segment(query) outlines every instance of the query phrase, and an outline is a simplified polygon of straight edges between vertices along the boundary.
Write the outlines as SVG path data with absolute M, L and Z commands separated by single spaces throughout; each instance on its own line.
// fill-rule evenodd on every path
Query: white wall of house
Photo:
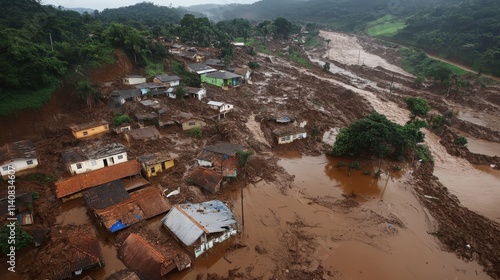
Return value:
M 16 172 L 28 169 L 34 168 L 38 166 L 39 162 L 37 158 L 27 159 L 21 158 L 17 158 L 8 163 L 5 164 L 0 167 L 0 171 L 2 176 L 5 176 L 9 174 L 9 164 L 13 167 Z
M 206 89 L 202 88 L 204 89 L 200 89 L 196 94 L 198 100 L 202 100 L 204 97 L 205 99 L 207 94 Z
M 123 79 L 123 83 L 129 85 L 133 85 L 137 84 L 146 83 L 146 78 L 144 77 L 127 77 Z
M 198 159 L 198 165 L 204 167 L 212 167 L 212 163 L 209 161 L 202 160 Z
M 284 144 L 293 142 L 294 140 L 306 138 L 307 137 L 307 133 L 305 131 L 304 133 L 300 133 L 292 135 L 283 136 L 278 138 L 278 144 Z
M 169 83 L 171 88 L 172 87 L 179 86 L 180 84 L 180 80 L 175 80 L 177 81 L 170 81 Z
M 210 240 L 205 240 L 207 239 L 205 234 L 200 238 L 202 242 L 201 242 L 200 246 L 194 248 L 194 253 L 196 258 L 198 257 L 211 248 L 217 243 L 221 243 L 224 241 L 237 234 L 237 230 L 235 229 L 230 229 L 232 230 L 227 230 L 223 232 L 223 234 L 217 237 Z
M 127 152 L 122 153 L 107 157 L 98 159 L 93 159 L 75 163 L 69 165 L 68 168 L 71 174 L 79 174 L 103 168 L 107 166 L 111 166 L 120 163 L 128 161 Z

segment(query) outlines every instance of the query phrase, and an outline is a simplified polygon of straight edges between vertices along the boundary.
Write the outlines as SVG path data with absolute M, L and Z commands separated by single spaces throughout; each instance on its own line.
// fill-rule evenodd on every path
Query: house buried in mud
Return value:
M 214 200 L 196 204 L 188 203 L 174 206 L 170 211 L 162 220 L 164 226 L 176 239 L 181 241 L 192 253 L 193 251 L 195 257 L 198 257 L 217 244 L 222 242 L 237 234 L 239 230 L 239 226 L 230 209 L 222 202 L 218 200 Z
M 131 193 L 129 198 L 118 203 L 102 209 L 94 209 L 94 213 L 102 225 L 110 232 L 116 232 L 142 220 L 151 218 L 166 212 L 171 208 L 170 203 L 163 197 L 160 189 L 156 187 L 148 187 Z
M 118 251 L 118 256 L 129 269 L 137 273 L 142 279 L 155 280 L 164 279 L 164 276 L 176 268 L 181 271 L 187 268 L 191 267 L 191 258 L 179 248 L 177 249 L 161 244 L 149 242 L 144 238 L 138 234 L 132 233 L 127 238 L 120 247 Z
M 28 169 L 34 168 L 39 165 L 39 160 L 36 151 L 35 144 L 30 140 L 22 140 L 24 141 L 13 142 L 15 143 L 6 144 L 0 148 L 0 172 L 3 177 L 9 175 L 9 165 L 17 172 Z
M 102 121 L 95 122 L 69 126 L 69 127 L 72 132 L 73 136 L 77 139 L 85 138 L 89 137 L 103 133 L 109 132 L 109 123 L 104 120 L 100 120 Z
M 214 194 L 219 192 L 223 178 L 223 176 L 213 170 L 201 167 L 198 167 L 190 174 L 189 178 L 193 183 L 195 185 L 201 188 L 210 193 Z
M 33 194 L 30 192 L 26 193 L 20 194 L 15 195 L 14 204 L 10 204 L 8 197 L 0 199 L 0 217 L 5 217 L 12 216 L 9 214 L 14 213 L 17 219 L 17 221 L 20 225 L 24 225 L 33 224 L 33 215 L 34 217 L 33 208 Z
M 94 228 L 90 225 L 70 225 L 66 226 L 53 228 L 51 232 L 51 241 L 42 248 L 35 256 L 31 265 L 32 279 L 48 279 L 59 280 L 72 278 L 81 275 L 88 270 L 104 266 L 103 258 L 98 240 Z
M 236 177 L 238 165 L 237 152 L 246 150 L 246 148 L 240 145 L 226 142 L 220 142 L 213 145 L 206 146 L 197 156 L 197 161 L 199 166 L 204 167 L 211 168 L 225 177 Z

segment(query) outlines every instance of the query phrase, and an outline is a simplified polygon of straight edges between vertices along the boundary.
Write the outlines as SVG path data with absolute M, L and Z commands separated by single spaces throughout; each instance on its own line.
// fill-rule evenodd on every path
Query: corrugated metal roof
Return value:
M 222 201 L 217 200 L 213 200 L 197 204 L 193 204 L 189 203 L 185 204 L 177 205 L 171 209 L 169 213 L 162 219 L 163 224 L 187 246 L 192 245 L 204 232 L 208 234 L 220 232 L 224 232 L 228 228 L 237 223 L 231 211 Z
M 104 143 L 99 141 L 97 142 L 69 149 L 61 153 L 64 163 L 69 164 L 80 162 L 92 159 L 94 160 L 108 157 L 116 155 L 127 152 L 127 148 L 123 145 L 119 143 Z
M 38 158 L 36 153 L 35 144 L 30 140 L 22 140 L 24 141 L 13 142 L 15 143 L 6 144 L 0 148 L 0 164 L 3 164 L 17 158 L 30 159 Z
M 242 78 L 242 76 L 230 72 L 222 71 L 219 71 L 215 72 L 207 73 L 206 76 L 211 78 L 222 79 L 229 79 L 238 78 Z
M 142 140 L 146 139 L 159 138 L 161 135 L 159 131 L 153 126 L 147 126 L 149 127 L 140 128 L 124 132 L 128 135 L 133 139 L 136 140 Z
M 237 144 L 233 144 L 228 142 L 219 142 L 219 143 L 212 145 L 204 147 L 203 150 L 211 152 L 225 155 L 229 156 L 233 156 L 240 150 L 245 150 L 245 147 L 242 146 Z

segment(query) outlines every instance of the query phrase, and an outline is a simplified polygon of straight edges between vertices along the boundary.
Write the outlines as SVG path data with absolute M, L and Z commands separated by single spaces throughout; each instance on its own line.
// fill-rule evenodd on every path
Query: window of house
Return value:
M 27 165 L 32 165 L 33 164 L 33 160 L 30 160 L 26 161 Z
M 150 171 L 151 169 L 151 173 L 155 173 L 155 167 L 151 167 Z
M 118 158 L 119 159 L 123 159 L 123 155 L 118 155 L 117 159 Z
M 83 134 L 85 136 L 89 135 L 88 134 L 88 131 L 84 131 Z
M 82 168 L 82 164 L 81 163 L 77 163 L 76 165 L 77 169 L 81 169 Z
M 4 166 L 2 167 L 3 171 L 8 171 L 8 166 Z
M 281 141 L 286 141 L 286 137 L 281 137 Z
M 188 124 L 189 126 L 193 126 L 197 123 L 193 122 L 189 122 Z
M 92 166 L 96 166 L 97 164 L 96 160 L 91 160 L 91 164 Z
M 286 136 L 286 138 L 285 136 L 286 140 L 291 140 L 291 136 Z

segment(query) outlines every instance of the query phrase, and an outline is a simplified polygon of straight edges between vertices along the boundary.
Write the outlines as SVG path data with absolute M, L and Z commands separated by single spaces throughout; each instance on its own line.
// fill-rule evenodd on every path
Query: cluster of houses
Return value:
M 99 135 L 109 132 L 109 124 L 101 121 L 90 124 L 82 125 L 73 125 L 69 128 L 75 138 L 88 141 L 80 141 L 77 146 L 62 151 L 61 156 L 68 175 L 54 183 L 56 196 L 64 202 L 81 196 L 98 224 L 111 233 L 123 230 L 138 222 L 160 215 L 165 215 L 161 222 L 164 229 L 187 250 L 174 250 L 158 244 L 139 234 L 131 233 L 118 250 L 118 255 L 127 267 L 145 279 L 159 279 L 174 269 L 181 270 L 191 266 L 191 257 L 198 257 L 211 248 L 237 234 L 239 230 L 239 226 L 231 211 L 223 202 L 216 200 L 195 204 L 191 203 L 172 205 L 162 189 L 157 186 L 152 186 L 147 179 L 172 168 L 175 164 L 175 158 L 164 152 L 141 155 L 134 159 L 129 158 L 126 147 L 120 143 L 103 141 Z M 42 273 L 49 278 L 62 279 L 82 274 L 85 270 L 103 266 L 104 262 L 95 231 L 91 225 L 75 226 L 71 225 L 62 227 L 42 249 L 44 253 L 56 255 L 64 254 L 67 263 L 59 270 L 52 268 Z M 193 184 L 210 193 L 216 194 L 220 189 L 223 179 L 236 176 L 238 167 L 237 152 L 246 150 L 243 146 L 223 142 L 207 146 L 200 151 L 197 157 L 198 166 L 189 176 Z M 2 161 L 3 166 L 10 165 L 20 167 L 39 164 L 34 144 L 30 141 L 20 141 L 2 147 L 2 156 L 9 156 L 10 161 Z M 21 224 L 29 224 L 33 222 L 32 193 L 19 195 L 16 200 L 17 217 Z M 8 202 L 4 200 L 0 200 L 0 206 Z
M 211 100 L 206 103 L 205 115 L 199 117 L 187 112 L 176 111 L 174 114 L 149 97 L 160 95 L 177 99 L 177 88 L 180 84 L 180 77 L 173 75 L 163 74 L 155 76 L 149 84 L 144 76 L 130 75 L 123 78 L 123 84 L 132 88 L 113 91 L 110 96 L 110 107 L 117 108 L 128 102 L 139 102 L 147 112 L 135 113 L 134 118 L 139 124 L 138 129 L 127 123 L 112 128 L 105 120 L 69 126 L 73 137 L 79 140 L 78 145 L 68 148 L 60 154 L 68 175 L 54 183 L 56 197 L 65 202 L 81 196 L 98 225 L 110 233 L 122 231 L 141 221 L 164 215 L 161 221 L 162 227 L 175 239 L 182 250 L 170 247 L 139 233 L 131 233 L 119 248 L 118 256 L 136 277 L 147 279 L 160 279 L 173 270 L 181 271 L 191 266 L 191 260 L 198 257 L 219 243 L 223 242 L 238 233 L 239 226 L 230 209 L 222 201 L 214 200 L 199 203 L 171 204 L 169 195 L 175 195 L 175 191 L 166 195 L 164 189 L 149 183 L 149 179 L 175 167 L 176 157 L 164 151 L 129 158 L 127 147 L 120 143 L 103 140 L 102 135 L 113 131 L 129 142 L 157 139 L 163 137 L 157 128 L 178 124 L 183 130 L 205 127 L 207 120 L 223 118 L 235 108 L 232 104 Z M 104 260 L 94 228 L 90 225 L 61 226 L 42 250 L 44 254 L 54 256 L 64 255 L 65 264 L 56 270 L 49 258 L 39 261 L 49 261 L 40 266 L 48 268 L 39 274 L 46 278 L 63 279 L 80 275 L 86 270 L 104 266 Z M 187 181 L 211 194 L 218 194 L 225 179 L 237 177 L 239 165 L 238 153 L 246 151 L 245 147 L 234 143 L 220 142 L 203 147 L 196 156 L 197 165 L 188 175 Z M 250 70 L 246 68 L 227 69 L 223 62 L 217 59 L 204 59 L 205 55 L 195 50 L 172 45 L 171 52 L 194 62 L 185 66 L 189 71 L 199 74 L 202 82 L 226 89 L 239 86 L 242 82 L 250 79 Z M 16 173 L 38 166 L 40 162 L 33 141 L 25 140 L 4 145 L 0 149 L 0 169 L 2 177 L 8 176 L 10 167 L 16 168 Z M 33 193 L 24 193 L 16 196 L 15 214 L 20 224 L 33 224 Z M 273 131 L 279 145 L 307 137 L 304 129 L 277 121 L 284 125 Z M 207 97 L 207 89 L 187 87 L 185 97 L 201 100 Z M 0 214 L 6 217 L 7 199 L 0 199 Z M 143 126 L 148 120 L 156 125 Z

